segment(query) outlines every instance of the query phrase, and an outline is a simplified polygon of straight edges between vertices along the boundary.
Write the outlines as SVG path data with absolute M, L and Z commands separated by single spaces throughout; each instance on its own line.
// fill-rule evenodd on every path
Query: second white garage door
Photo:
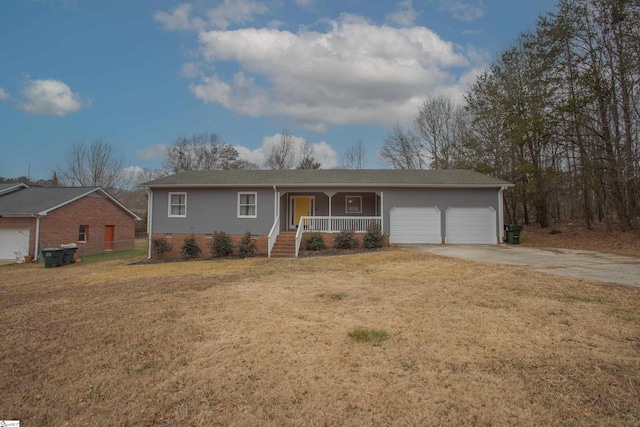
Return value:
M 390 243 L 430 243 L 441 244 L 441 217 L 440 210 L 435 207 L 392 207 L 390 215 Z
M 451 207 L 447 209 L 445 215 L 446 229 L 445 242 L 448 244 L 497 244 L 496 221 L 496 212 L 491 206 L 485 207 Z
M 29 251 L 29 229 L 0 228 L 0 259 L 15 259 L 15 251 L 17 250 L 21 251 L 22 255 L 27 255 Z

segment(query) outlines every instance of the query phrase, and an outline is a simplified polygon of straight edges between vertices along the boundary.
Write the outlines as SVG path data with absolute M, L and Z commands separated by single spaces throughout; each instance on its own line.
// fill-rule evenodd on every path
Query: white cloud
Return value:
M 449 12 L 454 18 L 465 21 L 474 21 L 485 15 L 486 7 L 482 0 L 433 0 L 436 4 L 437 8 L 441 11 Z
M 183 3 L 174 8 L 170 12 L 158 11 L 153 15 L 154 20 L 161 23 L 165 30 L 174 31 L 218 29 L 226 30 L 232 24 L 241 24 L 252 21 L 256 15 L 263 15 L 269 13 L 269 8 L 265 5 L 252 0 L 225 0 L 220 4 L 214 8 L 210 8 L 204 11 L 205 19 L 196 16 L 191 18 L 194 6 L 188 3 Z
M 398 25 L 407 27 L 413 25 L 419 14 L 413 7 L 412 0 L 406 0 L 404 1 L 400 1 L 397 5 L 397 9 L 394 13 L 387 15 L 387 20 Z
M 224 0 L 223 3 L 216 7 L 207 11 L 207 15 L 214 28 L 225 29 L 231 24 L 240 24 L 252 21 L 255 15 L 262 15 L 269 12 L 269 8 L 265 5 L 252 0 Z
M 246 147 L 239 145 L 235 147 L 238 152 L 241 159 L 251 162 L 259 166 L 263 165 L 273 146 L 279 142 L 281 138 L 281 134 L 274 134 L 276 135 L 264 137 L 260 147 L 252 150 Z M 327 143 L 323 141 L 316 143 L 310 143 L 317 161 L 321 164 L 323 169 L 329 169 L 336 168 L 338 164 L 338 155 L 334 149 Z M 305 143 L 305 138 L 295 136 L 291 135 L 297 153 L 300 154 Z M 301 159 L 297 158 L 296 163 Z
M 196 63 L 190 62 L 183 64 L 180 74 L 181 77 L 186 78 L 193 78 L 201 76 L 203 76 L 203 74 L 200 69 L 200 65 Z
M 300 6 L 308 8 L 312 6 L 314 2 L 314 0 L 294 0 L 297 5 Z
M 0 88 L 0 101 L 2 101 L 8 99 L 10 97 L 9 93 L 8 93 L 2 88 Z
M 159 159 L 164 158 L 168 144 L 159 144 L 139 150 L 135 153 L 136 158 L 147 159 Z
M 192 4 L 183 3 L 176 7 L 169 13 L 158 11 L 153 16 L 154 20 L 161 23 L 165 30 L 189 30 L 194 29 L 194 23 L 191 22 L 189 16 L 192 9 Z
M 271 28 L 247 28 L 230 31 L 203 31 L 199 33 L 200 49 L 203 59 L 209 62 L 236 62 L 242 70 L 229 79 L 217 74 L 205 77 L 189 87 L 196 97 L 207 103 L 215 103 L 237 113 L 253 116 L 283 116 L 295 118 L 298 125 L 318 131 L 326 130 L 327 124 L 368 124 L 393 125 L 407 115 L 413 115 L 424 96 L 439 87 L 458 86 L 456 75 L 473 65 L 466 53 L 425 27 L 416 26 L 405 28 L 375 25 L 360 17 L 344 15 L 335 21 L 330 21 L 327 32 L 301 30 L 297 33 Z
M 90 106 L 91 101 L 71 91 L 70 87 L 63 82 L 58 80 L 48 79 L 43 80 L 31 80 L 27 81 L 23 89 L 22 93 L 24 101 L 19 107 L 24 111 L 31 114 L 64 116 L 79 111 L 81 108 Z

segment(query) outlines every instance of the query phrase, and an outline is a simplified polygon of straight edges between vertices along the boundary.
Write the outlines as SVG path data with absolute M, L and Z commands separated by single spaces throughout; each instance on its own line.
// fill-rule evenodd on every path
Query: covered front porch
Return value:
M 366 233 L 373 225 L 383 229 L 383 192 L 373 191 L 301 191 L 295 190 L 277 194 L 278 203 L 275 221 L 269 236 L 269 257 L 280 232 L 295 232 L 295 256 L 297 256 L 303 234 L 307 232 L 336 233 L 343 231 L 351 231 L 357 233 Z

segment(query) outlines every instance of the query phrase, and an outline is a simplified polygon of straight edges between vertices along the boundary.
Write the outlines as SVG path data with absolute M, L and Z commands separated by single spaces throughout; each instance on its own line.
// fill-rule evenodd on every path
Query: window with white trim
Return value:
M 186 204 L 187 194 L 183 192 L 184 193 L 169 193 L 169 208 L 168 217 L 186 217 Z
M 87 225 L 81 225 L 79 226 L 78 237 L 78 241 L 81 242 L 86 242 L 88 239 L 88 234 L 89 226 Z
M 257 192 L 238 192 L 238 218 L 257 218 Z
M 348 213 L 362 213 L 362 196 L 346 196 L 345 201 L 345 212 Z

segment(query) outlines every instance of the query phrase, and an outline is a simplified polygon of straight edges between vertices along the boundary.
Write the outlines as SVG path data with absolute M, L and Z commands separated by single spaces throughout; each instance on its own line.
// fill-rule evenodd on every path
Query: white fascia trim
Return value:
M 391 184 L 377 183 L 319 183 L 305 184 L 293 183 L 294 184 L 285 183 L 275 184 L 276 185 L 287 188 L 325 188 L 329 187 L 338 188 L 415 188 L 491 188 L 500 189 L 504 187 L 511 187 L 516 186 L 513 184 L 399 184 L 395 183 Z M 274 184 L 260 183 L 245 184 L 176 184 L 157 186 L 149 186 L 148 188 L 162 189 L 163 188 L 169 189 L 178 188 L 252 188 L 256 187 L 261 188 L 266 188 L 273 187 Z

